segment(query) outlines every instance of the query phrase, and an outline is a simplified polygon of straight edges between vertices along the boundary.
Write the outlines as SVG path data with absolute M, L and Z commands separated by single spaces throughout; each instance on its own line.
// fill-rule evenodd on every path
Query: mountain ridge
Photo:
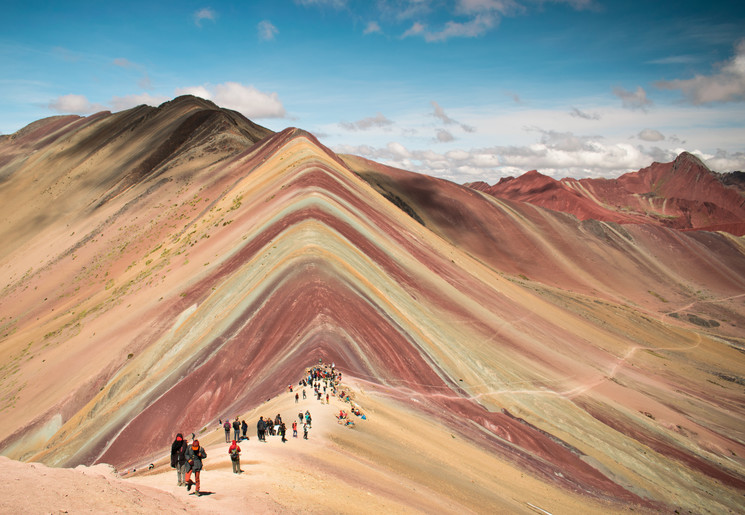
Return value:
M 745 252 L 741 239 L 727 234 L 585 220 L 518 201 L 498 199 L 447 181 L 392 168 L 354 156 L 338 156 L 302 129 L 289 128 L 252 141 L 208 104 L 185 99 L 155 111 L 135 110 L 120 117 L 131 122 L 132 134 L 99 123 L 112 117 L 103 115 L 76 126 L 85 134 L 59 137 L 45 147 L 48 154 L 25 162 L 0 184 L 0 196 L 18 195 L 16 205 L 33 204 L 45 223 L 25 226 L 26 232 L 0 255 L 4 284 L 0 307 L 0 411 L 0 452 L 10 457 L 60 466 L 109 462 L 123 468 L 161 457 L 176 428 L 197 434 L 280 394 L 311 361 L 335 362 L 347 377 L 364 381 L 366 392 L 445 425 L 454 437 L 470 441 L 492 460 L 496 455 L 553 487 L 621 505 L 736 508 L 745 485 L 740 378 L 745 347 L 745 314 L 740 302 L 745 288 Z M 51 181 L 23 190 L 16 182 L 25 174 L 37 177 L 62 158 L 82 200 L 63 214 L 53 202 L 37 202 L 36 194 L 62 201 L 71 184 Z M 147 174 L 134 172 L 173 137 Z M 10 203 L 0 207 L 1 219 L 23 225 Z M 125 188 L 119 183 L 133 172 L 138 178 Z M 97 163 L 108 163 L 117 173 L 103 173 Z
M 684 151 L 671 163 L 655 163 L 636 172 L 630 172 L 615 179 L 583 179 L 563 178 L 558 181 L 533 170 L 517 178 L 504 178 L 492 187 L 483 182 L 468 183 L 467 186 L 500 198 L 523 201 L 551 209 L 572 214 L 583 220 L 593 218 L 597 220 L 628 224 L 646 223 L 687 230 L 723 230 L 739 236 L 745 234 L 745 200 L 742 192 L 729 185 L 735 180 L 711 171 L 693 154 Z

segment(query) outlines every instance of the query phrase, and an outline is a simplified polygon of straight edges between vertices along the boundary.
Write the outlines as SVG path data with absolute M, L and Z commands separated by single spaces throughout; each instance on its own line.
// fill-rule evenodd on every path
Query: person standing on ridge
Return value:
M 240 455 L 241 449 L 237 444 L 235 440 L 233 440 L 231 445 L 228 450 L 228 454 L 230 455 L 232 466 L 233 473 L 241 473 L 242 471 L 240 467 Z
M 190 468 L 186 473 L 185 480 L 187 486 L 187 490 L 190 491 L 192 486 L 195 485 L 195 494 L 200 497 L 200 475 L 203 465 L 202 460 L 207 458 L 206 451 L 200 446 L 199 441 L 195 439 L 190 447 L 188 447 L 185 454 Z M 191 481 L 191 473 L 194 472 L 195 480 Z
M 241 420 L 241 424 L 242 438 L 240 439 L 248 439 L 247 432 L 248 428 L 248 424 L 244 421 L 246 420 Z
M 257 423 L 257 436 L 259 441 L 265 442 L 265 432 L 266 426 L 262 415 L 260 418 L 258 422 Z
M 188 447 L 188 443 L 183 437 L 181 433 L 178 433 L 172 445 L 171 452 L 171 467 L 177 469 L 177 482 L 178 486 L 183 486 L 185 483 L 185 476 L 187 469 L 187 460 L 185 454 Z
M 236 440 L 236 441 L 240 439 L 240 431 L 241 425 L 237 416 L 236 417 L 234 421 L 233 420 L 232 426 L 234 430 L 234 438 L 232 439 Z
M 228 443 L 230 442 L 230 429 L 231 425 L 229 420 L 227 418 L 223 425 L 225 432 L 225 442 Z

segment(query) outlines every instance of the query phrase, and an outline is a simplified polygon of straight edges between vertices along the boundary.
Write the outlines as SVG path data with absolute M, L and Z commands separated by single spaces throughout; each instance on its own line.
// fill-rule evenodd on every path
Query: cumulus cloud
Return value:
M 590 113 L 582 111 L 575 107 L 573 107 L 569 114 L 573 117 L 585 119 L 590 120 L 599 120 L 600 116 L 596 113 Z
M 621 99 L 623 107 L 627 109 L 646 111 L 648 106 L 652 106 L 652 101 L 648 99 L 645 90 L 640 86 L 638 86 L 635 92 L 628 91 L 623 88 L 619 87 L 614 88 L 613 93 Z
M 274 40 L 275 36 L 280 31 L 268 20 L 263 20 L 257 24 L 259 39 L 266 41 L 270 41 Z
M 542 173 L 557 177 L 616 177 L 629 171 L 634 171 L 649 165 L 653 161 L 672 161 L 680 151 L 637 146 L 626 143 L 608 143 L 598 137 L 582 136 L 571 133 L 533 129 L 541 133 L 540 141 L 529 145 L 517 146 L 499 146 L 465 149 L 456 149 L 443 153 L 408 148 L 400 142 L 390 142 L 385 147 L 358 146 L 343 145 L 335 149 L 340 152 L 360 155 L 389 165 L 459 182 L 471 181 L 477 178 L 493 183 L 505 176 L 522 174 L 529 170 L 538 169 Z M 726 155 L 719 159 L 736 163 L 744 156 Z
M 285 108 L 279 99 L 277 93 L 264 93 L 251 86 L 246 86 L 236 82 L 228 82 L 214 86 L 209 85 L 181 88 L 176 91 L 177 95 L 192 94 L 210 100 L 223 107 L 237 111 L 252 119 L 269 118 L 282 118 L 286 116 Z
M 523 11 L 524 7 L 512 0 L 457 0 L 455 7 L 455 11 L 460 14 L 468 14 L 488 12 L 494 12 L 504 14 L 519 12 Z
M 194 12 L 193 16 L 195 24 L 201 28 L 203 20 L 215 21 L 217 17 L 217 13 L 213 9 L 209 8 L 202 8 Z
M 370 21 L 367 25 L 363 32 L 364 35 L 376 33 L 382 33 L 382 30 L 379 24 L 375 21 Z
M 660 132 L 656 130 L 645 128 L 636 136 L 643 141 L 654 142 L 665 140 L 665 136 Z
M 422 36 L 428 42 L 442 42 L 454 37 L 469 38 L 479 37 L 495 26 L 498 21 L 498 17 L 489 13 L 475 15 L 473 19 L 464 22 L 454 21 L 450 21 L 446 22 L 443 28 L 435 31 L 427 30 L 427 27 L 421 23 L 416 22 L 400 37 L 405 38 L 412 36 Z
M 378 113 L 373 117 L 369 117 L 353 122 L 340 122 L 339 125 L 343 128 L 350 131 L 367 130 L 377 127 L 390 127 L 394 122 L 388 119 L 380 113 Z
M 70 94 L 57 97 L 47 105 L 48 108 L 57 112 L 67 114 L 79 114 L 83 115 L 106 110 L 108 109 L 103 105 L 90 102 L 84 95 Z
M 719 70 L 711 75 L 697 75 L 690 79 L 678 79 L 667 81 L 660 81 L 655 84 L 658 88 L 670 90 L 679 90 L 690 103 L 697 105 L 719 102 L 739 102 L 745 100 L 745 38 L 735 45 L 735 55 L 729 60 L 718 66 Z

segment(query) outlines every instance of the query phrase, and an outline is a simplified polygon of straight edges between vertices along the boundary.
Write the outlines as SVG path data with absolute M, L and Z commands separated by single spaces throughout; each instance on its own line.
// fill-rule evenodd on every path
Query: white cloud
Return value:
M 640 85 L 635 92 L 628 91 L 620 87 L 614 88 L 613 93 L 621 99 L 623 108 L 634 110 L 639 109 L 646 112 L 647 107 L 652 105 L 652 101 L 648 99 L 645 91 Z
M 271 118 L 282 118 L 286 116 L 286 112 L 282 103 L 279 99 L 277 93 L 264 93 L 253 87 L 234 82 L 227 82 L 216 86 L 206 85 L 183 88 L 176 90 L 177 95 L 190 94 L 213 101 L 220 106 L 240 112 L 250 119 Z
M 215 21 L 217 17 L 217 13 L 213 9 L 209 8 L 202 8 L 194 12 L 193 16 L 195 24 L 199 27 L 203 26 L 202 25 L 202 21 L 205 20 Z
M 100 104 L 91 103 L 84 95 L 70 94 L 66 94 L 58 97 L 47 105 L 48 108 L 58 112 L 66 114 L 90 114 L 96 112 L 107 110 L 107 108 Z
M 599 120 L 600 116 L 596 113 L 591 113 L 582 111 L 575 107 L 573 107 L 569 114 L 574 117 L 590 120 Z
M 379 24 L 375 21 L 370 21 L 367 25 L 363 32 L 364 35 L 376 33 L 382 33 L 382 30 Z
M 449 125 L 455 124 L 460 126 L 463 131 L 471 133 L 475 132 L 475 128 L 471 126 L 461 123 L 455 120 L 450 117 L 445 113 L 443 108 L 435 101 L 431 101 L 434 111 L 432 115 L 441 120 L 444 124 Z
M 120 111 L 144 104 L 152 106 L 157 106 L 170 99 L 162 96 L 153 96 L 147 93 L 143 93 L 141 94 L 136 94 L 119 97 L 113 97 L 110 102 L 113 111 Z
M 340 122 L 339 125 L 343 128 L 350 131 L 367 130 L 376 127 L 387 127 L 393 124 L 394 122 L 390 120 L 380 113 L 377 113 L 376 116 L 365 118 L 355 122 Z
M 264 20 L 258 23 L 258 33 L 260 39 L 266 41 L 270 41 L 274 40 L 275 36 L 280 31 L 268 20 Z
M 455 140 L 455 137 L 449 132 L 443 129 L 437 129 L 436 134 L 436 138 L 435 136 L 436 141 L 444 143 L 450 142 Z
M 719 71 L 709 76 L 697 75 L 691 79 L 678 79 L 667 81 L 660 81 L 655 84 L 658 88 L 670 90 L 679 90 L 689 102 L 695 105 L 707 104 L 717 102 L 740 102 L 745 100 L 745 39 L 738 42 L 735 48 L 735 55 L 729 60 L 719 66 Z
M 466 14 L 489 12 L 494 12 L 502 14 L 521 12 L 525 8 L 513 0 L 457 0 L 455 8 L 457 13 Z
M 347 0 L 295 0 L 295 4 L 306 6 L 320 6 L 324 7 L 326 6 L 335 8 L 339 9 L 345 7 L 347 3 Z
M 645 128 L 636 136 L 643 141 L 654 142 L 665 140 L 665 136 L 660 132 L 656 130 Z
M 402 34 L 401 39 L 406 38 L 412 36 L 418 35 L 423 33 L 425 29 L 424 25 L 418 22 L 414 22 L 411 27 Z
M 441 42 L 454 37 L 472 38 L 481 36 L 496 25 L 499 19 L 495 16 L 490 14 L 477 14 L 472 20 L 465 22 L 448 21 L 443 29 L 436 32 L 427 31 L 423 34 L 426 42 Z

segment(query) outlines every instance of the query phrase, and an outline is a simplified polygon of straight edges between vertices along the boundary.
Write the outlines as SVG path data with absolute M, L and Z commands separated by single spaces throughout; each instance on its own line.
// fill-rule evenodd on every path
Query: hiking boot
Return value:
M 194 482 L 190 480 L 186 483 L 187 489 L 187 491 L 190 491 Z

